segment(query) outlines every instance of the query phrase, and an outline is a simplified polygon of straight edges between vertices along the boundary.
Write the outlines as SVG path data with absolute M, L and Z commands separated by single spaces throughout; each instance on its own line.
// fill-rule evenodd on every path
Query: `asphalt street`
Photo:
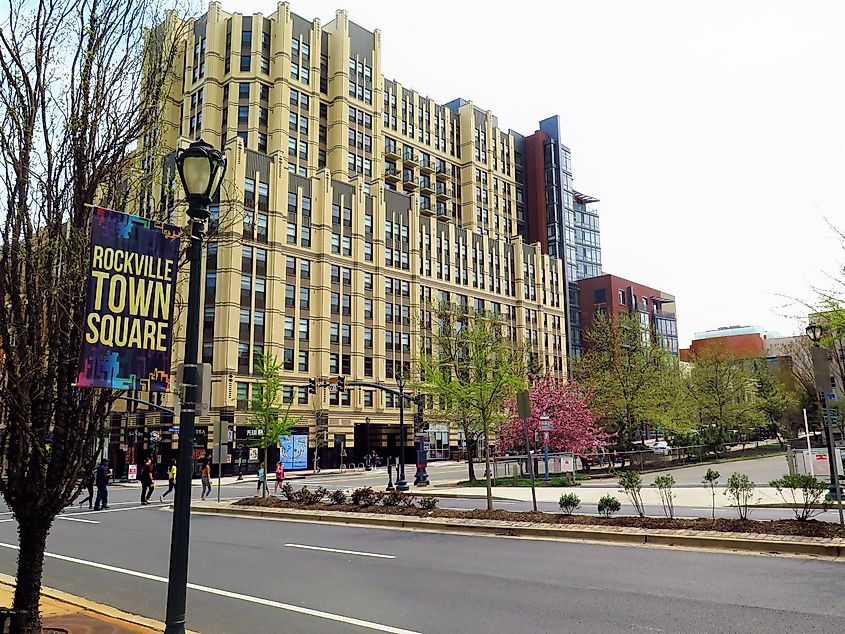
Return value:
M 397 632 L 839 632 L 845 612 L 845 580 L 840 563 L 798 559 L 456 535 L 195 515 L 192 524 L 188 626 L 205 634 L 241 632 L 287 632 L 320 633 L 376 631 Z M 171 514 L 161 505 L 138 507 L 136 489 L 114 488 L 109 511 L 68 510 L 55 524 L 49 539 L 44 584 L 158 619 L 164 619 Z M 0 516 L 0 571 L 15 573 L 16 524 L 7 513 Z

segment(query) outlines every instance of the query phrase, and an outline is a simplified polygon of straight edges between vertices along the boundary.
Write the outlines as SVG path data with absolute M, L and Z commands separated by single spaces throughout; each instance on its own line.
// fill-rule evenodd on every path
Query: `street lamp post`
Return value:
M 400 425 L 400 429 L 399 468 L 395 485 L 396 490 L 401 491 L 407 491 L 409 488 L 405 476 L 405 440 L 404 403 L 405 399 L 404 395 L 405 379 L 404 372 L 400 372 L 397 376 L 396 381 L 399 389 Z
M 194 428 L 196 409 L 198 374 L 197 362 L 199 338 L 200 298 L 202 287 L 202 243 L 206 221 L 210 214 L 210 206 L 219 188 L 226 169 L 226 159 L 223 153 L 200 139 L 186 148 L 180 148 L 176 154 L 176 164 L 185 192 L 191 224 L 190 244 L 188 249 L 189 279 L 183 378 L 185 388 L 180 415 L 178 461 L 171 542 L 166 613 L 166 634 L 185 634 L 190 526 L 190 513 Z
M 826 392 L 828 372 L 827 365 L 827 351 L 819 345 L 823 335 L 823 326 L 811 323 L 805 331 L 812 344 L 810 352 L 813 365 L 814 378 L 822 409 L 822 420 L 828 454 L 830 481 L 830 494 L 834 497 L 836 485 L 834 462 L 835 457 L 834 444 L 828 419 Z

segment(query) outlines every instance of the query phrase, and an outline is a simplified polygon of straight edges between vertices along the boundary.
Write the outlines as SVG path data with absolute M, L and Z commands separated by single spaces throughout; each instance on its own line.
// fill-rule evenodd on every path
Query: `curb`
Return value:
M 766 535 L 762 534 L 752 538 L 749 534 L 702 532 L 653 529 L 649 530 L 624 527 L 569 527 L 494 520 L 479 520 L 440 518 L 426 518 L 329 511 L 309 511 L 297 509 L 274 509 L 247 507 L 235 507 L 231 504 L 216 506 L 193 504 L 191 512 L 264 519 L 289 520 L 359 526 L 374 526 L 390 529 L 419 530 L 449 533 L 578 541 L 719 550 L 780 555 L 795 555 L 839 559 L 845 556 L 845 539 L 812 538 Z
M 47 587 L 42 587 L 41 592 L 42 596 L 80 609 L 80 611 L 94 614 L 123 623 L 147 628 L 156 632 L 164 631 L 165 624 L 159 621 L 138 615 L 132 614 L 107 605 L 98 603 L 63 591 Z M 16 585 L 15 577 L 0 573 L 0 584 L 10 587 L 13 593 Z M 196 633 L 189 630 L 192 634 Z

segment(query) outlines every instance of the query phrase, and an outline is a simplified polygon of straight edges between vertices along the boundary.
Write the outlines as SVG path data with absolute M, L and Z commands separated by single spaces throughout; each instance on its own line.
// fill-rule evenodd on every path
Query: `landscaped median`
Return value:
M 205 502 L 192 504 L 193 512 L 282 520 L 289 520 L 469 534 L 677 547 L 838 558 L 845 556 L 845 540 L 838 536 L 838 526 L 827 522 L 787 520 L 759 521 L 748 520 L 643 518 L 627 516 L 607 518 L 584 515 L 569 515 L 545 513 L 474 510 L 465 512 L 446 509 L 425 509 L 410 505 L 385 506 L 376 505 L 305 503 L 269 497 L 217 503 Z

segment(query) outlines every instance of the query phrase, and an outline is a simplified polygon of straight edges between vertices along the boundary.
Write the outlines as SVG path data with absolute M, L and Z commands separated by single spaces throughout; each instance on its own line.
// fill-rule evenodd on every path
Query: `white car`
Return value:
M 652 447 L 654 454 L 659 455 L 671 455 L 671 448 L 666 441 L 659 441 L 654 443 Z

